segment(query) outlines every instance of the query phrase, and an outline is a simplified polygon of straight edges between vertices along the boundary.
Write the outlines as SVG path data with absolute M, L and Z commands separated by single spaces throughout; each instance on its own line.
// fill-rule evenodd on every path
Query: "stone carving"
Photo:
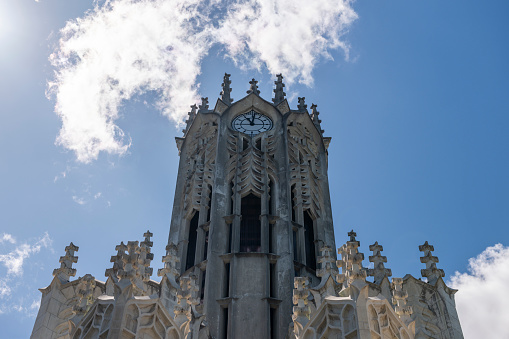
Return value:
M 61 264 L 60 268 L 53 270 L 53 276 L 56 277 L 63 283 L 69 282 L 70 277 L 74 277 L 76 274 L 76 269 L 72 268 L 73 263 L 77 263 L 78 257 L 73 255 L 79 250 L 79 247 L 75 246 L 71 241 L 70 245 L 65 248 L 66 253 L 65 256 L 60 257 L 59 261 Z
M 342 267 L 345 275 L 345 279 L 344 283 L 346 287 L 352 284 L 356 281 L 366 282 L 365 281 L 367 274 L 367 269 L 362 266 L 362 262 L 364 259 L 364 254 L 358 251 L 358 247 L 360 246 L 360 242 L 356 240 L 356 234 L 353 230 L 347 234 L 351 239 L 337 251 L 342 256 L 342 260 L 338 263 L 338 267 Z
M 222 91 L 220 92 L 221 98 L 222 101 L 229 106 L 232 104 L 233 100 L 230 95 L 232 90 L 230 87 L 231 83 L 230 76 L 232 75 L 225 73 L 223 80 L 222 87 Z
M 321 120 L 318 118 L 319 114 L 319 113 L 316 108 L 318 106 L 313 103 L 311 106 L 312 112 L 310 116 L 314 124 L 319 132 L 323 135 L 324 130 L 321 129 Z
M 421 269 L 421 275 L 427 279 L 430 284 L 434 285 L 440 277 L 444 277 L 445 275 L 444 270 L 436 268 L 436 263 L 439 263 L 438 257 L 432 255 L 432 251 L 434 251 L 434 247 L 428 244 L 428 240 L 424 244 L 419 246 L 419 250 L 425 254 L 420 258 L 421 262 L 426 264 L 426 269 Z
M 369 261 L 375 264 L 373 269 L 368 269 L 368 276 L 374 276 L 374 283 L 380 285 L 382 281 L 385 277 L 389 277 L 392 276 L 392 272 L 390 269 L 386 269 L 383 264 L 387 262 L 387 257 L 381 255 L 381 251 L 383 251 L 383 247 L 376 242 L 369 246 L 369 250 L 373 252 L 373 256 L 369 256 Z
M 81 314 L 87 313 L 90 307 L 95 300 L 94 296 L 94 292 L 96 287 L 96 281 L 94 277 L 90 274 L 86 274 L 85 276 L 80 279 L 77 290 L 78 290 L 77 294 L 79 298 L 78 302 L 73 307 L 73 311 L 77 313 L 83 313 Z
M 257 86 L 258 80 L 257 82 L 254 78 L 248 83 L 250 84 L 250 88 L 247 92 L 247 94 L 249 94 L 253 93 L 257 95 L 261 94 L 260 93 L 260 91 L 258 89 L 258 84 Z
M 305 103 L 305 97 L 298 97 L 298 110 L 302 112 L 308 111 L 307 110 L 307 105 Z
M 202 97 L 201 100 L 202 103 L 201 104 L 199 107 L 199 112 L 202 113 L 207 112 L 209 110 L 208 97 Z
M 294 305 L 293 310 L 293 314 L 292 318 L 294 323 L 294 332 L 297 337 L 301 334 L 304 327 L 308 322 L 310 313 L 310 309 L 308 305 L 309 287 L 309 282 L 308 278 L 304 277 L 294 277 L 293 303 Z
M 186 134 L 193 122 L 196 116 L 196 112 L 197 108 L 196 103 L 189 107 L 191 107 L 191 111 L 187 113 L 189 117 L 186 121 L 186 128 L 183 130 L 182 131 L 184 135 Z M 180 152 L 180 149 L 179 150 Z
M 284 91 L 285 84 L 283 82 L 283 78 L 282 74 L 278 74 L 276 75 L 277 79 L 274 83 L 275 83 L 276 87 L 273 91 L 274 92 L 274 96 L 273 100 L 272 100 L 275 105 L 279 105 L 282 101 L 284 101 L 286 93 Z
M 408 293 L 403 290 L 403 278 L 393 278 L 391 284 L 393 296 L 392 302 L 395 307 L 395 313 L 406 323 L 408 323 L 410 319 L 410 315 L 412 314 L 412 307 L 406 305 L 407 303 Z
M 288 153 L 290 162 L 291 186 L 295 197 L 301 197 L 302 207 L 303 211 L 308 209 L 319 216 L 321 209 L 321 198 L 323 195 L 319 182 L 321 175 L 321 168 L 320 161 L 318 157 L 318 147 L 312 135 L 308 129 L 300 123 L 298 122 L 288 124 Z

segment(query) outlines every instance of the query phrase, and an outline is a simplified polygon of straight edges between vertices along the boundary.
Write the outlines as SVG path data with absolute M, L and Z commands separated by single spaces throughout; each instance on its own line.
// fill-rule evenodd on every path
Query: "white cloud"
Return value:
M 50 246 L 52 242 L 47 232 L 38 241 L 33 244 L 24 243 L 19 245 L 13 250 L 6 254 L 0 254 L 0 263 L 4 265 L 7 269 L 7 276 L 21 276 L 23 273 L 23 265 L 25 260 L 31 255 L 40 252 L 41 248 L 46 248 Z M 9 235 L 11 239 L 13 237 Z
M 476 257 L 469 260 L 468 273 L 457 273 L 450 279 L 449 286 L 459 290 L 456 295 L 456 304 L 465 338 L 509 338 L 509 328 L 506 323 L 509 316 L 507 309 L 509 302 L 509 295 L 507 291 L 507 283 L 509 279 L 509 247 L 504 247 L 501 243 L 494 246 L 489 247 Z
M 296 80 L 307 85 L 313 84 L 312 70 L 321 56 L 332 60 L 329 50 L 333 49 L 342 48 L 348 57 L 349 46 L 340 38 L 357 18 L 357 15 L 351 6 L 352 0 L 248 0 L 237 2 L 230 7 L 226 18 L 219 30 L 218 41 L 225 44 L 231 58 L 242 67 L 260 69 L 264 64 L 273 75 L 282 72 L 290 83 Z
M 72 196 L 72 200 L 77 203 L 77 204 L 82 205 L 86 204 L 86 201 L 84 199 L 77 196 Z
M 12 244 L 15 244 L 16 242 L 14 238 L 11 234 L 3 233 L 0 239 L 0 243 L 4 242 L 8 242 Z
M 0 299 L 11 299 L 13 292 L 22 280 L 20 280 L 23 274 L 23 267 L 27 259 L 31 256 L 40 252 L 44 248 L 50 248 L 52 241 L 47 233 L 46 233 L 37 240 L 31 243 L 23 243 L 16 246 L 6 254 L 0 254 L 0 262 L 6 269 L 6 273 L 0 276 Z M 10 304 L 3 301 L 0 305 L 0 313 L 4 313 L 10 310 L 15 310 L 19 311 L 19 305 Z M 12 235 L 7 234 L 7 238 L 12 239 L 13 239 Z M 12 246 L 17 243 L 11 241 Z M 6 238 L 5 232 L 3 238 Z
M 94 199 L 97 199 L 101 197 L 102 196 L 102 192 L 99 192 L 94 195 Z
M 82 17 L 68 22 L 62 30 L 58 48 L 49 58 L 56 70 L 54 80 L 49 83 L 48 93 L 56 98 L 55 110 L 62 120 L 62 127 L 56 142 L 75 153 L 79 162 L 89 162 L 97 158 L 100 152 L 124 155 L 131 142 L 116 124 L 119 114 L 119 107 L 133 96 L 151 91 L 159 95 L 157 106 L 164 115 L 177 122 L 181 122 L 191 104 L 198 100 L 196 80 L 201 71 L 201 61 L 215 42 L 225 45 L 229 56 L 240 67 L 246 69 L 261 69 L 264 64 L 271 73 L 283 72 L 288 82 L 296 80 L 308 85 L 312 84 L 312 69 L 321 57 L 330 58 L 329 50 L 341 48 L 348 54 L 348 45 L 340 38 L 357 17 L 351 6 L 352 0 L 236 0 L 230 1 L 208 0 L 106 0 Z

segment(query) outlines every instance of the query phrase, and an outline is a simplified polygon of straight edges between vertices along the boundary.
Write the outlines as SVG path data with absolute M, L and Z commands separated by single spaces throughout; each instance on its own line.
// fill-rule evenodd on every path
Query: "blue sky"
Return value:
M 509 277 L 509 175 L 509 20 L 509 3 L 505 1 L 380 1 L 356 0 L 340 11 L 333 1 L 321 1 L 295 14 L 279 29 L 259 29 L 260 21 L 218 29 L 217 17 L 231 12 L 232 2 L 205 14 L 199 6 L 195 11 L 212 21 L 209 27 L 192 27 L 180 72 L 165 68 L 173 59 L 149 52 L 152 45 L 173 39 L 169 28 L 155 18 L 146 30 L 159 33 L 156 43 L 141 34 L 134 21 L 117 21 L 99 1 L 98 8 L 109 21 L 101 26 L 98 12 L 89 12 L 90 23 L 82 23 L 83 33 L 95 28 L 120 31 L 117 41 L 110 41 L 112 53 L 118 50 L 120 61 L 140 51 L 129 45 L 129 36 L 148 53 L 133 56 L 146 59 L 152 77 L 142 86 L 134 75 L 112 85 L 118 96 L 87 97 L 87 83 L 75 73 L 70 81 L 58 83 L 57 89 L 71 88 L 75 92 L 47 98 L 48 82 L 55 82 L 55 72 L 70 69 L 52 65 L 48 58 L 59 51 L 60 31 L 68 21 L 82 17 L 95 6 L 90 0 L 0 0 L 0 226 L 0 323 L 8 338 L 25 338 L 31 332 L 40 295 L 37 289 L 48 285 L 66 245 L 73 241 L 79 248 L 78 277 L 90 273 L 102 280 L 115 246 L 122 241 L 141 239 L 148 227 L 154 234 L 154 268 L 160 268 L 169 228 L 178 161 L 174 137 L 182 135 L 176 124 L 197 96 L 207 96 L 212 104 L 218 97 L 224 71 L 232 74 L 233 99 L 242 99 L 252 77 L 258 79 L 262 97 L 270 100 L 276 73 L 282 71 L 287 81 L 286 92 L 294 109 L 297 96 L 305 96 L 308 104 L 317 103 L 326 137 L 333 137 L 329 152 L 329 176 L 337 246 L 342 245 L 350 228 L 356 229 L 364 255 L 369 256 L 368 245 L 377 241 L 382 244 L 394 277 L 421 276 L 418 246 L 428 240 L 433 246 L 448 280 L 459 271 L 455 284 L 460 290 L 456 297 L 465 333 L 474 339 L 478 334 L 466 324 L 473 311 L 467 300 L 486 299 L 486 307 L 509 301 L 493 289 Z M 118 115 L 110 119 L 116 127 L 116 140 L 104 138 L 96 154 L 72 151 L 86 141 L 80 131 L 70 130 L 67 142 L 56 143 L 64 120 L 91 121 L 96 108 L 108 100 L 115 103 Z M 74 43 L 101 53 L 108 47 L 99 45 L 103 32 Z M 84 75 L 93 78 L 105 75 L 109 59 L 102 56 L 106 69 L 89 62 Z M 306 22 L 321 33 L 324 43 L 320 46 L 303 28 Z M 298 55 L 276 53 L 289 40 Z M 493 338 L 509 335 L 507 330 L 494 327 Z M 170 89 L 177 79 L 184 85 L 182 92 Z M 487 318 L 485 324 L 492 324 L 509 315 Z M 104 123 L 91 126 L 102 137 Z M 235 50 L 249 39 L 252 49 Z M 136 1 L 116 0 L 112 3 L 127 6 Z M 118 139 L 118 130 L 124 133 L 123 143 L 111 144 Z M 304 2 L 274 1 L 283 9 L 287 4 Z M 320 12 L 320 5 L 332 14 L 319 17 Z M 150 0 L 156 10 L 164 1 Z M 127 73 L 121 69 L 112 75 Z

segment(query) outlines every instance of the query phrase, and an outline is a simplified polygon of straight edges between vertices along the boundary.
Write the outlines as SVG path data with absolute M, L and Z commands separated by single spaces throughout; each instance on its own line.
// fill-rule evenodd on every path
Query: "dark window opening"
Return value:
M 256 148 L 259 150 L 261 150 L 261 138 L 257 139 L 259 140 L 256 140 Z
M 244 151 L 245 150 L 249 147 L 249 140 L 247 138 L 243 138 L 243 146 L 242 150 Z
M 269 239 L 269 253 L 275 253 L 274 249 L 273 248 L 273 234 L 275 225 L 273 224 L 269 224 L 269 233 L 268 231 Z
M 313 220 L 310 215 L 309 211 L 305 211 L 304 216 L 305 241 L 306 260 L 306 264 L 310 269 L 316 270 L 316 261 L 315 242 L 314 229 L 313 224 Z
M 228 297 L 229 295 L 230 270 L 230 263 L 226 263 L 225 266 L 225 282 L 223 294 L 224 297 Z
M 298 261 L 299 257 L 298 255 L 297 240 L 297 231 L 295 230 L 293 230 L 293 257 L 294 261 Z
M 211 185 L 208 185 L 209 193 L 208 209 L 207 212 L 207 221 L 210 221 L 211 216 L 211 212 L 212 196 L 212 189 Z
M 277 313 L 277 309 L 273 308 L 270 308 L 270 336 L 272 339 L 276 339 L 277 337 L 277 319 L 276 317 Z
M 270 264 L 269 281 L 270 279 L 270 297 L 275 298 L 276 298 L 276 293 L 277 283 L 275 278 L 276 274 L 276 265 L 274 264 Z
M 292 221 L 296 221 L 295 201 L 295 190 L 296 186 L 295 184 L 291 186 L 291 199 L 292 217 Z
M 234 184 L 232 181 L 230 184 L 230 192 L 231 196 L 230 203 L 230 208 L 231 214 L 234 214 L 234 196 L 235 198 L 234 189 Z
M 241 210 L 242 218 L 240 228 L 240 252 L 261 252 L 261 226 L 260 222 L 261 206 L 261 199 L 250 193 L 249 195 L 241 199 Z
M 203 260 L 207 260 L 208 245 L 209 237 L 209 231 L 207 231 L 205 232 L 204 247 Z
M 199 217 L 199 213 L 195 212 L 189 224 L 188 243 L 186 261 L 186 271 L 194 265 L 196 249 L 197 235 L 198 223 Z
M 227 307 L 222 309 L 222 315 L 223 325 L 222 323 L 223 331 L 223 339 L 227 339 L 228 337 L 228 309 Z
M 231 253 L 232 251 L 231 252 L 232 246 L 232 226 L 231 224 L 227 226 L 228 228 L 228 249 L 227 253 Z
M 273 198 L 275 195 L 274 187 L 274 183 L 271 181 L 269 181 L 269 185 L 268 204 L 268 213 L 269 215 L 273 215 L 273 206 L 275 202 L 274 198 Z
M 204 299 L 205 289 L 206 275 L 206 271 L 204 271 L 202 275 L 201 289 L 200 294 L 200 298 L 203 299 Z

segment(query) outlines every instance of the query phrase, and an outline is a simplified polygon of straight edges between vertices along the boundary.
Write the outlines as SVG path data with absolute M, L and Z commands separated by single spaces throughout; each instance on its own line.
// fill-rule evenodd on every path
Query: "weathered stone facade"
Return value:
M 106 283 L 88 275 L 69 282 L 76 273 L 71 265 L 77 261 L 75 245 L 68 246 L 50 286 L 40 291 L 44 294 L 31 338 L 329 338 L 463 338 L 454 303 L 454 291 L 444 286 L 442 271 L 435 266 L 439 259 L 432 256 L 433 247 L 426 243 L 422 245 L 425 283 L 410 276 L 388 280 L 392 272 L 383 265 L 388 261 L 381 253 L 383 247 L 376 243 L 371 246 L 373 269 L 368 270 L 362 267 L 363 254 L 358 252 L 359 243 L 352 231 L 350 241 L 339 249 L 341 259 L 336 261 L 333 225 L 327 171 L 327 149 L 331 139 L 324 136 L 316 104 L 309 113 L 304 98 L 299 98 L 298 110 L 291 110 L 285 98 L 283 76 L 277 75 L 272 103 L 262 99 L 255 80 L 251 81 L 247 96 L 236 102 L 232 100 L 229 75 L 225 74 L 220 97 L 212 110 L 206 97 L 199 106 L 191 106 L 183 137 L 176 139 L 180 160 L 167 252 L 163 259 L 164 267 L 158 270 L 161 282 L 151 280 L 152 234 L 147 231 L 143 242 L 131 241 L 116 246 L 117 255 L 110 257 L 114 267 L 106 270 Z M 367 276 L 373 277 L 373 283 L 366 280 Z

